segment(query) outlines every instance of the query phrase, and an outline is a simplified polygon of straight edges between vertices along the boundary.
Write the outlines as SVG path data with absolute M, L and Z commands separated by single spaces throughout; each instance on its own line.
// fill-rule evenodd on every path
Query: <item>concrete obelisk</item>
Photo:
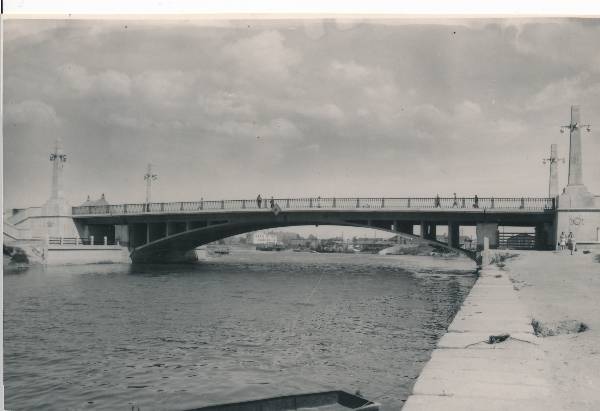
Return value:
M 568 185 L 570 186 L 583 184 L 582 173 L 582 163 L 581 140 L 580 125 L 579 127 L 580 117 L 580 113 L 579 106 L 575 105 L 571 107 L 571 121 L 569 126 L 570 132 L 569 164 Z
M 66 163 L 67 157 L 63 150 L 61 138 L 56 138 L 54 150 L 50 155 L 49 158 L 52 163 L 52 180 L 51 195 L 49 199 L 42 208 L 42 214 L 45 216 L 61 216 L 70 215 L 70 208 L 65 200 L 64 191 L 64 181 L 63 174 L 64 164 Z
M 76 236 L 76 232 L 73 221 L 71 217 L 71 208 L 65 198 L 63 173 L 65 164 L 67 160 L 67 156 L 64 152 L 60 137 L 56 139 L 54 150 L 49 154 L 49 159 L 52 163 L 52 184 L 50 197 L 42 207 L 41 214 L 44 219 L 45 230 L 44 235 L 48 237 L 72 237 Z
M 581 127 L 585 127 L 589 132 L 591 126 L 580 124 L 580 110 L 578 104 L 571 106 L 571 120 L 569 125 L 561 127 L 561 130 L 569 129 L 570 133 L 569 160 L 569 164 L 568 183 L 560 197 L 559 202 L 561 208 L 568 207 L 566 208 L 588 207 L 592 206 L 594 201 L 592 196 L 583 183 L 582 154 Z
M 570 124 L 561 127 L 561 133 L 568 128 L 570 132 L 569 165 L 568 183 L 559 197 L 558 202 L 554 241 L 555 245 L 560 233 L 571 234 L 576 240 L 577 244 L 583 247 L 593 247 L 592 242 L 598 241 L 596 228 L 600 226 L 600 199 L 589 192 L 583 181 L 582 152 L 581 130 L 591 131 L 591 125 L 580 124 L 580 117 L 579 106 L 571 106 L 571 119 Z

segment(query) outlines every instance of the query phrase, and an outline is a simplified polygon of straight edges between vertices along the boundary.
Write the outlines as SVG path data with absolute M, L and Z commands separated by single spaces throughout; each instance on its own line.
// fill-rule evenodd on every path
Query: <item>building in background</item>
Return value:
M 274 245 L 278 243 L 278 239 L 276 234 L 271 232 L 261 231 L 257 231 L 252 234 L 251 244 L 256 245 Z

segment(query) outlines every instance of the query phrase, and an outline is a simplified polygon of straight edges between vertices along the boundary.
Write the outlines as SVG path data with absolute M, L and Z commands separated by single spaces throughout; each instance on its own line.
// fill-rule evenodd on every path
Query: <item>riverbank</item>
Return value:
M 419 377 L 403 411 L 440 410 L 499 410 L 504 409 L 527 410 L 600 410 L 600 347 L 600 325 L 598 296 L 600 292 L 600 264 L 596 255 L 592 254 L 571 256 L 567 253 L 537 252 L 519 252 L 518 256 L 506 261 L 503 267 L 489 266 L 482 270 L 479 278 Z M 490 343 L 490 336 L 503 336 L 510 335 L 502 342 Z
M 600 410 L 600 265 L 597 253 L 571 255 L 566 251 L 561 253 L 528 252 L 509 262 L 508 267 L 520 300 L 534 319 L 547 329 L 565 328 L 570 324 L 582 322 L 587 328 L 586 332 L 549 336 L 541 339 L 541 347 L 544 351 L 549 372 L 549 378 L 562 410 Z

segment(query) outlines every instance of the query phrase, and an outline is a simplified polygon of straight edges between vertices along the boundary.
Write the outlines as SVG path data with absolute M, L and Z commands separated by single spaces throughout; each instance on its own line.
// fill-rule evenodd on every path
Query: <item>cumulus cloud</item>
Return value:
M 297 140 L 302 139 L 302 133 L 293 122 L 285 118 L 276 118 L 264 123 L 259 124 L 253 122 L 230 120 L 224 122 L 216 125 L 213 130 L 216 134 L 227 138 L 242 139 L 251 139 L 275 141 Z
M 569 104 L 581 103 L 584 121 L 599 124 L 600 102 L 600 52 L 595 44 L 600 28 L 599 20 L 537 20 L 529 21 L 498 20 L 380 21 L 238 21 L 204 24 L 145 21 L 114 22 L 86 20 L 60 23 L 11 20 L 5 24 L 5 152 L 22 153 L 5 159 L 7 199 L 21 190 L 10 182 L 26 172 L 21 164 L 42 146 L 48 135 L 44 127 L 25 127 L 28 123 L 58 126 L 72 158 L 85 159 L 87 176 L 79 182 L 84 189 L 96 171 L 114 161 L 115 179 L 106 178 L 117 192 L 111 198 L 129 199 L 130 189 L 120 188 L 123 174 L 135 179 L 149 160 L 161 168 L 163 182 L 171 172 L 177 184 L 162 184 L 166 200 L 179 199 L 181 186 L 197 187 L 198 176 L 218 174 L 214 180 L 201 184 L 203 198 L 237 196 L 266 184 L 274 190 L 339 190 L 339 194 L 373 194 L 375 188 L 404 195 L 459 183 L 461 177 L 476 185 L 472 170 L 490 163 L 502 171 L 496 178 L 506 180 L 507 194 L 518 195 L 506 170 L 527 170 L 528 180 L 519 183 L 527 194 L 545 194 L 546 170 L 529 159 L 544 156 L 550 143 L 558 142 L 564 153 L 566 140 L 554 135 L 557 125 L 568 119 Z M 585 172 L 600 176 L 600 166 L 586 163 Z M 337 182 L 325 184 L 317 175 L 327 175 Z M 36 168 L 37 175 L 47 171 L 44 164 Z M 74 177 L 83 172 L 72 163 Z M 470 157 L 452 166 L 452 159 Z M 223 184 L 230 179 L 244 184 Z
M 280 81 L 288 79 L 290 75 L 290 68 L 300 61 L 300 53 L 285 46 L 283 36 L 279 31 L 273 30 L 268 30 L 247 38 L 243 38 L 225 46 L 223 49 L 223 56 L 230 62 L 242 70 L 242 73 L 256 80 L 261 80 L 261 82 Z
M 546 110 L 560 105 L 564 106 L 578 101 L 582 102 L 591 100 L 589 98 L 600 99 L 600 78 L 595 79 L 591 76 L 585 73 L 565 78 L 561 78 L 544 86 L 541 90 L 531 96 L 527 103 L 527 108 L 531 110 Z
M 371 73 L 371 69 L 370 69 L 353 61 L 346 62 L 334 61 L 330 63 L 329 69 L 330 73 L 333 78 L 339 78 L 340 76 L 349 81 L 362 81 Z
M 135 76 L 133 82 L 135 93 L 143 99 L 147 103 L 153 105 L 180 105 L 188 101 L 183 99 L 187 94 L 195 95 L 195 91 L 193 88 L 195 81 L 195 73 L 185 72 L 178 70 L 154 70 L 152 71 L 145 71 Z
M 96 74 L 89 73 L 85 67 L 74 63 L 70 63 L 61 66 L 57 69 L 59 73 L 58 77 L 63 86 L 73 91 L 79 96 L 88 95 L 93 95 L 99 97 L 126 97 L 130 95 L 131 91 L 131 81 L 128 75 L 111 69 L 102 71 Z
M 7 125 L 22 125 L 35 124 L 47 126 L 55 126 L 61 123 L 54 108 L 43 101 L 33 100 L 28 100 L 17 103 L 9 103 L 4 106 L 4 120 Z

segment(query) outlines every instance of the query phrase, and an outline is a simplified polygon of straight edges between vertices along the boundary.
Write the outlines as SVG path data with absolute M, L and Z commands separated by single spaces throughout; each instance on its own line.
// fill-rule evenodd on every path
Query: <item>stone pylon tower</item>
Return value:
M 581 130 L 590 131 L 592 126 L 580 123 L 579 106 L 571 106 L 571 123 L 561 127 L 561 133 L 568 129 L 570 133 L 569 166 L 568 183 L 558 198 L 557 216 L 555 230 L 554 245 L 560 233 L 572 234 L 576 240 L 578 247 L 584 248 L 600 246 L 600 196 L 596 196 L 589 192 L 583 181 L 582 147 Z M 598 160 L 593 154 L 589 159 Z
M 590 194 L 583 182 L 582 146 L 581 135 L 581 127 L 590 132 L 590 126 L 580 124 L 580 110 L 578 104 L 571 107 L 571 120 L 569 125 L 561 127 L 561 132 L 567 128 L 570 133 L 569 160 L 569 164 L 568 183 L 560 197 L 559 204 L 563 207 L 588 207 L 592 206 L 594 202 L 593 195 Z
M 72 214 L 64 196 L 64 179 L 63 174 L 64 164 L 66 163 L 67 157 L 63 150 L 61 138 L 56 138 L 54 151 L 50 154 L 49 158 L 52 163 L 52 180 L 51 195 L 49 199 L 42 208 L 42 216 L 68 216 Z
M 570 131 L 569 165 L 568 184 L 570 186 L 579 185 L 583 185 L 582 155 L 580 124 L 580 111 L 579 106 L 571 106 L 571 121 L 568 127 Z
M 550 157 L 544 159 L 544 163 L 549 162 L 549 197 L 553 198 L 559 195 L 558 174 L 558 162 L 561 160 L 564 162 L 564 159 L 560 159 L 557 156 L 557 144 L 551 144 L 551 148 Z

